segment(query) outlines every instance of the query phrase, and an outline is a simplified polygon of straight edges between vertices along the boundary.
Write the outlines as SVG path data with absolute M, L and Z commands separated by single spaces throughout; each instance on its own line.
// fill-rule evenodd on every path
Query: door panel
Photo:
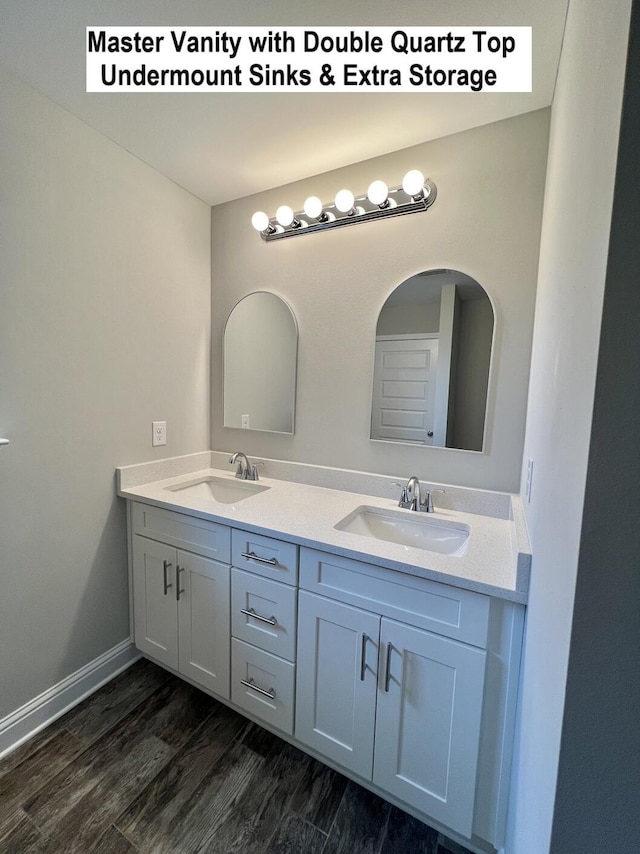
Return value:
M 230 571 L 228 565 L 189 553 L 178 551 L 177 558 L 181 591 L 179 601 L 179 666 L 180 672 L 225 698 L 229 699 L 230 645 L 230 623 L 229 616 L 230 594 Z
M 295 736 L 300 740 L 367 779 L 371 779 L 372 768 L 378 648 L 380 616 L 302 591 L 299 595 L 298 630 L 298 651 Z
M 434 417 L 435 394 L 438 354 L 438 339 L 427 337 L 376 341 L 373 389 L 371 438 L 413 442 L 431 445 L 433 441 Z
M 175 592 L 176 549 L 136 535 L 133 538 L 134 628 L 136 646 L 167 666 L 178 669 L 178 648 L 177 615 Z M 165 572 L 168 587 L 165 590 Z
M 408 803 L 468 837 L 471 835 L 473 815 L 486 653 L 482 650 L 387 619 L 382 619 L 381 636 L 385 673 L 380 681 L 376 730 L 374 781 Z M 388 686 L 385 676 L 388 667 Z

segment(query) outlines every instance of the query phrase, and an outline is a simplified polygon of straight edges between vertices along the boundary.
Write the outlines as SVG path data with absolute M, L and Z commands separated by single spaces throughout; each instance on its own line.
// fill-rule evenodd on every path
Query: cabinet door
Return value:
M 176 589 L 176 549 L 136 535 L 133 538 L 133 583 L 135 644 L 143 652 L 147 653 L 160 662 L 174 669 L 178 669 L 178 643 Z
M 382 672 L 379 683 L 373 781 L 414 807 L 466 836 L 471 837 L 484 681 L 485 651 L 384 618 L 381 626 Z
M 379 616 L 357 608 L 301 591 L 298 604 L 298 649 L 295 736 L 302 742 L 365 778 L 371 780 L 378 658 Z
M 181 673 L 225 698 L 229 699 L 230 649 L 230 571 L 229 566 L 207 558 L 178 550 L 177 557 L 179 588 L 178 613 L 179 639 L 179 669 Z

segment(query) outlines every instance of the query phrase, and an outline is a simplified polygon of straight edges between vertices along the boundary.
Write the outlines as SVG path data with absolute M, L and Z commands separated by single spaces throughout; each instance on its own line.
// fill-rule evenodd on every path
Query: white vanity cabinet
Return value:
M 388 570 L 305 548 L 302 553 L 298 625 L 298 666 L 295 738 L 423 813 L 469 838 L 472 831 L 485 675 L 487 633 L 490 601 L 487 597 Z
M 217 696 L 244 714 L 426 821 L 484 851 L 500 849 L 504 841 L 524 613 L 523 605 L 413 574 L 411 567 L 392 569 L 273 537 L 244 531 L 234 520 L 227 525 L 140 502 L 129 502 L 133 635 L 141 652 Z
M 230 630 L 229 625 L 230 577 L 230 529 L 162 509 L 139 504 L 132 504 L 132 573 L 135 645 L 143 652 L 224 698 L 229 699 Z

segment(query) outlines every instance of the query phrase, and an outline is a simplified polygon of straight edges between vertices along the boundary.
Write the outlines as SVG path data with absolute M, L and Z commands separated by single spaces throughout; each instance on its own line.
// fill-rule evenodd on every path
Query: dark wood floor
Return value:
M 0 762 L 0 853 L 5 854 L 195 854 L 456 854 L 468 854 L 461 847 L 236 714 L 223 705 L 143 659 Z

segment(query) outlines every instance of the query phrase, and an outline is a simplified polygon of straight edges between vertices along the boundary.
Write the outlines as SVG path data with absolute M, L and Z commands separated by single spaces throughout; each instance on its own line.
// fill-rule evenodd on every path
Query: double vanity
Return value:
M 237 479 L 225 453 L 205 453 L 118 469 L 118 489 L 128 508 L 132 633 L 139 651 L 282 737 L 474 850 L 493 852 L 501 847 L 504 836 L 524 613 L 531 557 L 518 499 L 510 495 L 451 487 L 433 494 L 434 512 L 418 512 L 398 505 L 400 491 L 391 478 L 265 460 L 258 481 Z

